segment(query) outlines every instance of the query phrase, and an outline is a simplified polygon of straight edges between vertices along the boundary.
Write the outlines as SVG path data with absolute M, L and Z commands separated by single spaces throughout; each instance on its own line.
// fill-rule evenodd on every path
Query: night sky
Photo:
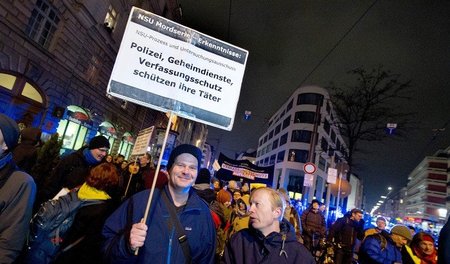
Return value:
M 208 142 L 217 147 L 219 151 L 232 158 L 238 152 L 257 148 L 258 140 L 267 127 L 267 121 L 299 86 L 310 85 L 329 86 L 331 82 L 339 84 L 352 84 L 353 79 L 347 72 L 358 67 L 370 70 L 381 65 L 387 70 L 401 75 L 400 81 L 412 80 L 411 100 L 399 102 L 396 107 L 405 112 L 416 112 L 417 128 L 406 132 L 406 138 L 390 137 L 380 142 L 360 142 L 360 152 L 355 155 L 355 171 L 364 182 L 366 197 L 365 209 L 370 210 L 379 197 L 387 193 L 387 187 L 392 186 L 395 191 L 406 185 L 408 175 L 424 157 L 450 145 L 450 1 L 265 1 L 245 0 L 238 1 L 212 0 L 180 0 L 185 25 L 199 31 L 248 50 L 249 56 L 243 82 L 233 130 L 227 131 L 210 127 Z M 242 119 L 245 110 L 252 111 L 252 117 L 249 121 Z M 435 136 L 433 129 L 446 127 Z

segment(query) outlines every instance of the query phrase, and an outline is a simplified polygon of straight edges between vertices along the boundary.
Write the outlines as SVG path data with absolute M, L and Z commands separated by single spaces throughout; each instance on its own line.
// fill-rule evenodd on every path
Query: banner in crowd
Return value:
M 269 186 L 273 186 L 273 176 L 274 166 L 262 167 L 254 165 L 250 161 L 246 160 L 234 160 L 227 157 L 224 154 L 220 153 L 218 161 L 220 168 L 216 175 L 219 179 L 224 181 L 235 180 L 239 181 L 242 180 L 245 182 L 254 182 L 267 184 Z

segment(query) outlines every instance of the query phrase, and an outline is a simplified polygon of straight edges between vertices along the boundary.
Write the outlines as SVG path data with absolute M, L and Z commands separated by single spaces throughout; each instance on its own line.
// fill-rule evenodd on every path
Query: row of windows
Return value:
M 324 97 L 323 95 L 315 93 L 302 93 L 297 96 L 297 105 L 304 105 L 308 104 L 313 105 L 317 105 L 322 106 Z M 274 118 L 269 121 L 269 127 L 274 123 L 278 122 L 287 113 L 292 109 L 293 105 L 293 98 L 287 105 L 285 109 L 280 113 L 280 115 Z M 329 112 L 328 110 L 330 107 L 328 103 L 327 106 L 327 112 Z

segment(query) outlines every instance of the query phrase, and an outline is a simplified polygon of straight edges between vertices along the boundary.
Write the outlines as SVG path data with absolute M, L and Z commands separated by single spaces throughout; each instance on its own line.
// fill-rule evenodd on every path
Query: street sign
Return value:
M 312 174 L 316 172 L 317 168 L 315 164 L 311 162 L 308 162 L 304 164 L 303 168 L 304 172 L 308 174 Z
M 304 176 L 304 183 L 303 185 L 307 187 L 312 187 L 313 185 L 314 180 L 314 176 L 315 175 L 311 174 L 306 173 Z
M 336 183 L 338 172 L 337 174 L 337 169 L 333 168 L 328 168 L 327 181 L 329 183 L 334 184 Z

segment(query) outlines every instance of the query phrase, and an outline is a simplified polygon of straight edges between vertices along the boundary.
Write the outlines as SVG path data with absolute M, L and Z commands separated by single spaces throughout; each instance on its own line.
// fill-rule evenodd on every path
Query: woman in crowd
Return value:
M 417 232 L 414 236 L 408 249 L 408 255 L 403 254 L 403 264 L 437 264 L 437 251 L 435 247 L 435 241 L 433 237 L 429 234 L 424 232 Z
M 101 248 L 102 239 L 101 234 L 102 227 L 106 219 L 114 210 L 116 205 L 110 195 L 111 190 L 114 190 L 118 184 L 119 178 L 116 167 L 111 163 L 103 163 L 93 168 L 90 173 L 85 182 L 78 191 L 78 196 L 80 200 L 99 201 L 97 203 L 82 207 L 78 211 L 75 217 L 74 222 L 69 230 L 65 239 L 61 247 L 62 249 L 72 247 L 64 252 L 57 258 L 56 263 L 81 263 L 85 264 L 92 263 L 102 263 Z

